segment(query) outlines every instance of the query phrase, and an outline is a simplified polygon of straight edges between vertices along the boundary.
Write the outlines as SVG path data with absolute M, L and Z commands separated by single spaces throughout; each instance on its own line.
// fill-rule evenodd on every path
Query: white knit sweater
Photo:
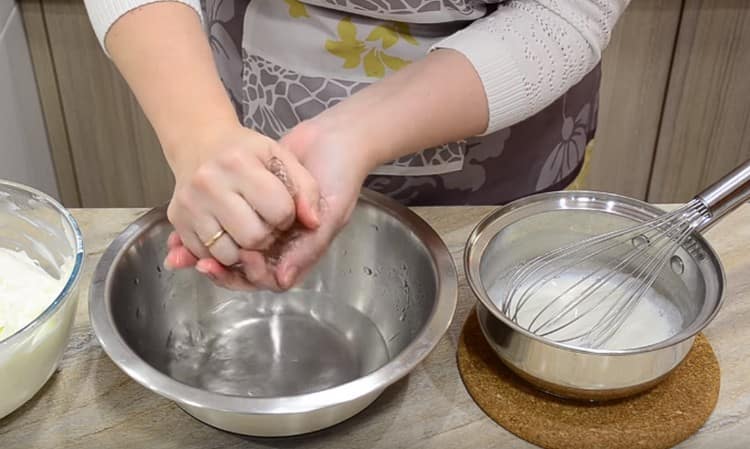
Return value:
M 630 0 L 510 0 L 501 3 L 496 11 L 472 23 L 462 30 L 437 43 L 433 48 L 449 48 L 459 51 L 471 61 L 482 81 L 489 103 L 489 123 L 487 133 L 501 129 L 528 118 L 545 108 L 583 78 L 600 60 L 602 51 L 609 41 L 613 27 Z M 121 16 L 138 7 L 158 0 L 85 0 L 94 29 L 101 43 L 112 24 Z M 167 0 L 187 4 L 201 14 L 199 0 Z M 483 3 L 498 3 L 498 1 L 486 1 Z

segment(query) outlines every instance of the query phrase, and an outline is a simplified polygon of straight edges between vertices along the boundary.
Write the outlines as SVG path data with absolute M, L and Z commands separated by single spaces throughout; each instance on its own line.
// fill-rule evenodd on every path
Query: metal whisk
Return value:
M 506 294 L 500 306 L 505 315 L 535 334 L 558 342 L 571 343 L 593 348 L 601 347 L 618 331 L 644 295 L 652 286 L 672 257 L 694 231 L 701 231 L 750 198 L 750 161 L 747 161 L 723 178 L 706 189 L 681 208 L 640 224 L 589 238 L 536 257 L 523 264 L 511 275 Z

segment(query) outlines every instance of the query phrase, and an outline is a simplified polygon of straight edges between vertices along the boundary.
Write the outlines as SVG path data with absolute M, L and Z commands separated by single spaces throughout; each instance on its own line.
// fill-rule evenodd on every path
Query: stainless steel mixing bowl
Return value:
M 569 346 L 537 336 L 520 327 L 505 315 L 497 305 L 502 298 L 492 298 L 488 291 L 491 287 L 495 296 L 502 296 L 502 282 L 497 286 L 492 286 L 513 268 L 535 256 L 589 236 L 613 230 L 658 216 L 664 211 L 644 202 L 613 194 L 579 191 L 564 191 L 535 195 L 514 202 L 493 212 L 478 224 L 469 237 L 465 250 L 464 265 L 470 287 L 479 300 L 477 310 L 481 328 L 487 340 L 505 364 L 522 377 L 543 390 L 559 396 L 589 400 L 615 399 L 641 392 L 657 384 L 681 362 L 692 346 L 694 336 L 712 320 L 722 304 L 725 279 L 723 269 L 715 252 L 699 234 L 695 233 L 671 261 L 671 269 L 663 270 L 653 287 L 677 308 L 682 321 L 681 330 L 671 338 L 648 346 L 623 350 L 589 349 Z
M 300 287 L 279 295 L 267 292 L 241 293 L 219 289 L 191 270 L 168 272 L 162 267 L 167 236 L 171 230 L 163 207 L 150 211 L 126 229 L 106 251 L 96 269 L 90 293 L 90 318 L 98 339 L 113 361 L 137 382 L 180 405 L 187 412 L 210 425 L 233 432 L 257 436 L 281 436 L 311 432 L 337 423 L 361 411 L 379 396 L 384 389 L 410 372 L 436 345 L 452 321 L 457 299 L 457 277 L 451 255 L 436 233 L 414 213 L 380 194 L 364 191 L 350 221 L 314 270 Z

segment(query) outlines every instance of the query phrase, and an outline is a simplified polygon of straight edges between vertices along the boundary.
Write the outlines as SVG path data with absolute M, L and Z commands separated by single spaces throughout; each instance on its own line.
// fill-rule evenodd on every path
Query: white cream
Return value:
M 619 328 L 601 347 L 605 349 L 628 349 L 646 346 L 668 339 L 679 331 L 682 325 L 682 318 L 676 307 L 656 290 L 650 288 L 635 304 L 625 320 Z M 587 273 L 569 273 L 568 277 L 548 282 L 534 292 L 533 299 L 520 308 L 515 321 L 522 327 L 531 330 L 551 317 L 560 315 L 568 305 L 580 299 L 572 295 L 563 296 L 555 302 L 553 306 L 543 311 L 543 308 Z M 571 308 L 569 313 L 557 323 L 571 322 L 564 328 L 546 337 L 559 341 L 585 334 L 596 325 L 603 316 L 614 307 L 623 304 L 626 298 L 608 295 L 608 288 L 614 288 L 616 284 L 605 284 L 589 297 L 584 304 Z M 496 304 L 501 304 L 506 290 L 504 279 L 500 279 L 491 285 L 488 294 Z M 577 346 L 588 346 L 585 340 L 579 340 L 571 343 Z M 532 322 L 541 311 L 544 318 L 537 320 L 532 327 Z M 591 310 L 591 305 L 600 303 L 602 305 Z M 589 312 L 574 321 L 582 312 Z
M 43 269 L 23 251 L 15 251 L 0 247 L 0 341 L 10 336 L 34 320 L 52 303 L 62 290 L 67 280 L 67 276 L 61 276 L 61 279 L 55 279 Z

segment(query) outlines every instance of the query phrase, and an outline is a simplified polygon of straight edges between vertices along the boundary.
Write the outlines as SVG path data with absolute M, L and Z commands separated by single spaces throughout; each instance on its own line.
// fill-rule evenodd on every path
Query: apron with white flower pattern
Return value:
M 272 138 L 278 138 L 300 122 L 310 118 L 359 90 L 427 54 L 432 45 L 492 11 L 497 0 L 203 0 L 204 18 L 215 60 L 228 93 L 244 124 Z M 600 71 L 598 66 L 556 101 L 537 114 L 511 127 L 486 135 L 427 149 L 378 167 L 366 180 L 365 186 L 390 196 L 409 206 L 427 205 L 502 204 L 533 193 L 563 189 L 572 182 L 582 167 L 587 144 L 593 137 L 596 125 Z M 368 120 L 365 115 L 351 120 Z

